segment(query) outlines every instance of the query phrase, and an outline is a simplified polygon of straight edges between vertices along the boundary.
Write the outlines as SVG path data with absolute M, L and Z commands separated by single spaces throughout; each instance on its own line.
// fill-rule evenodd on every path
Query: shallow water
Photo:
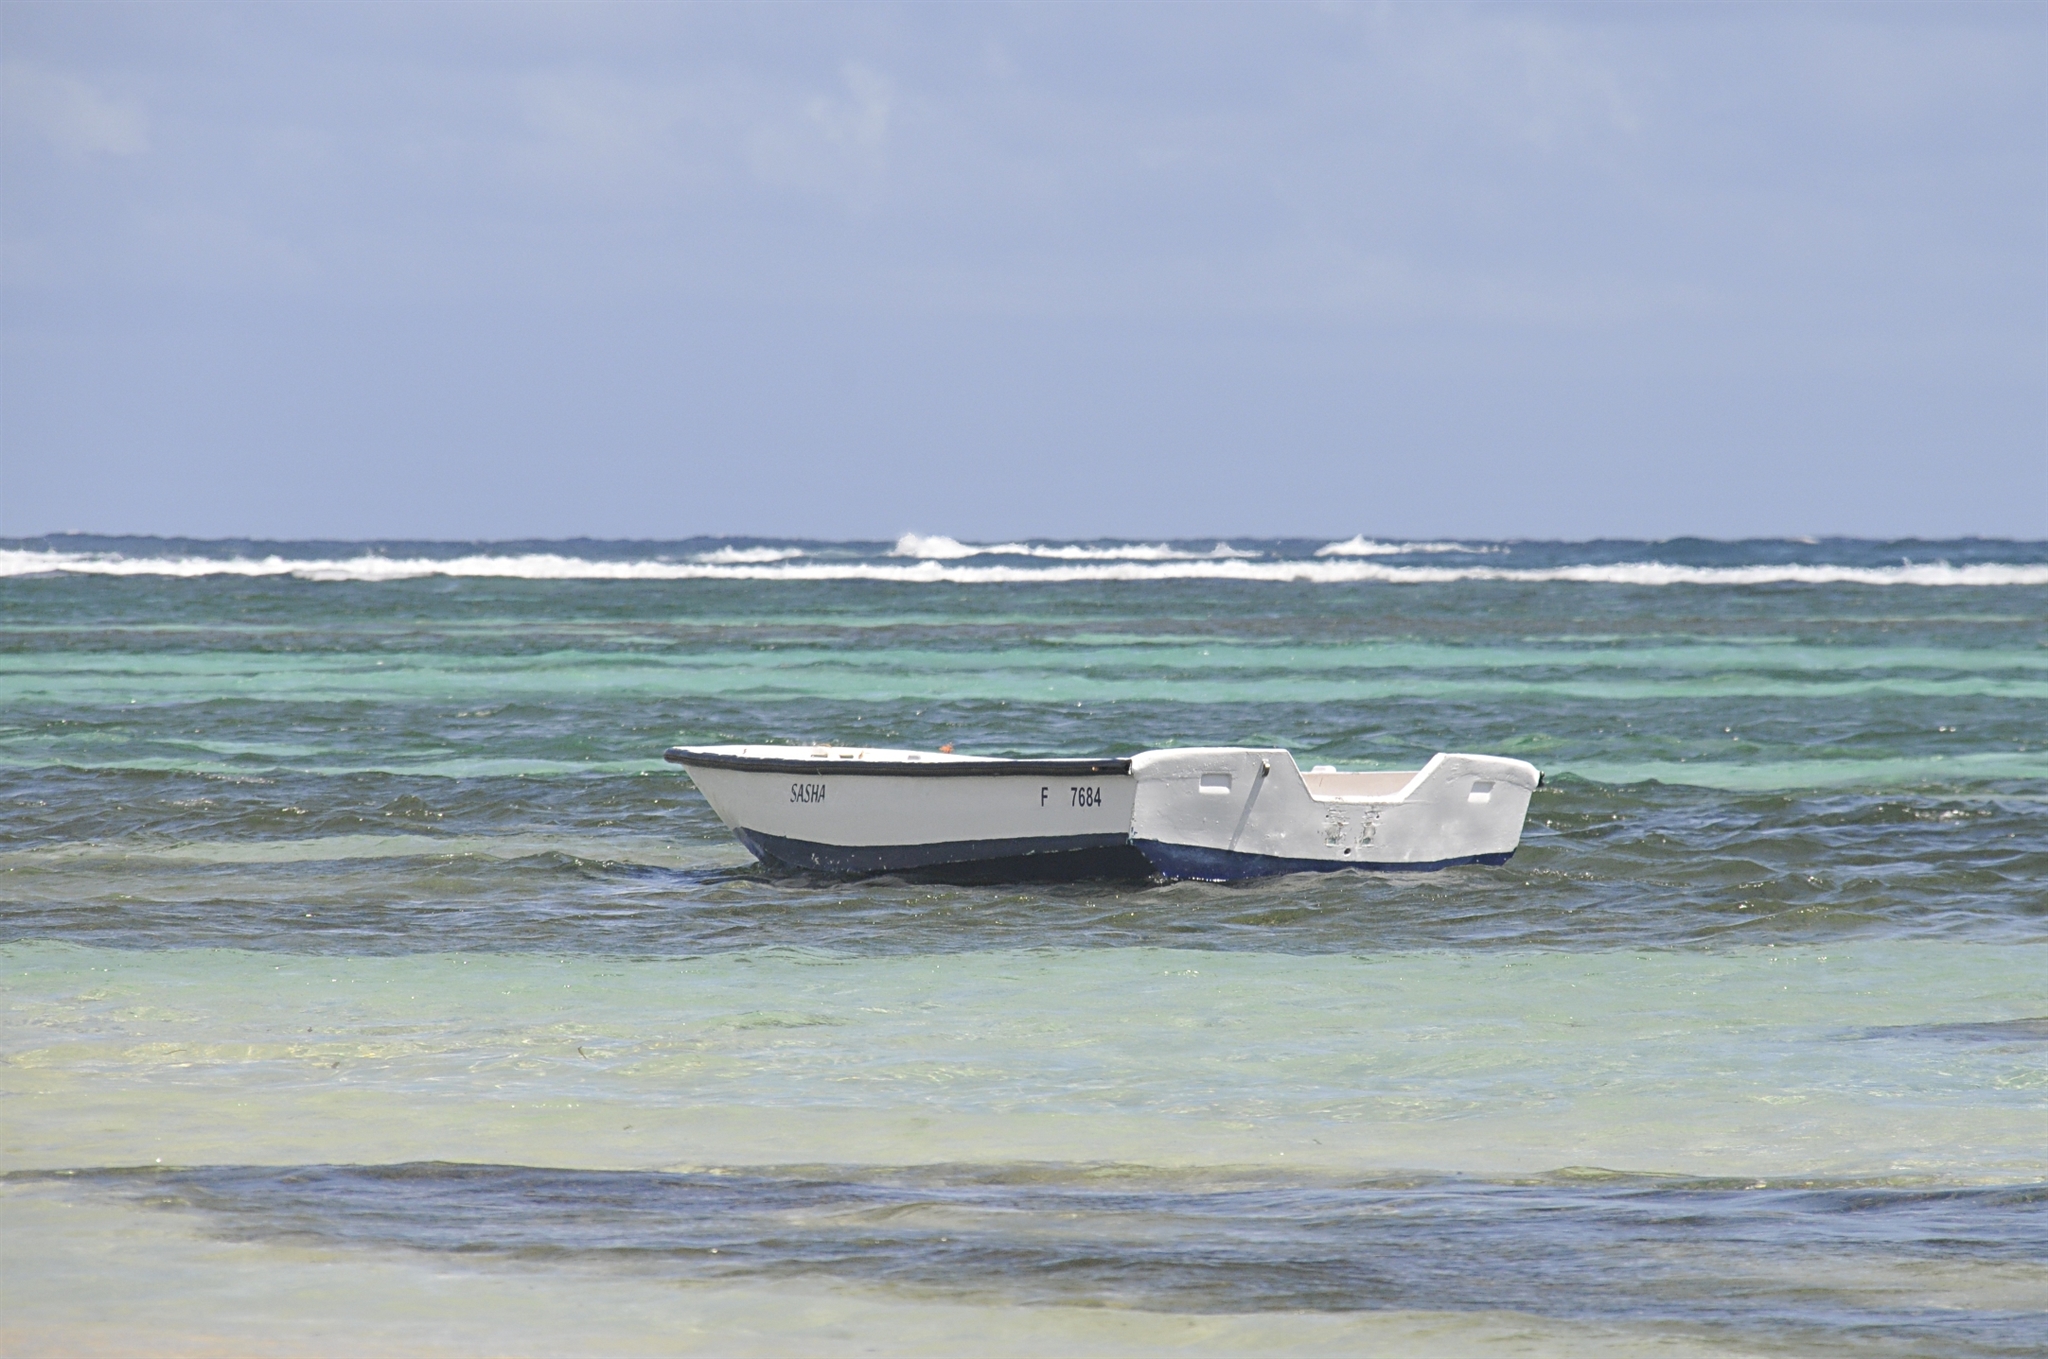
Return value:
M 2048 1292 L 2048 547 L 2041 544 L 1310 544 L 952 544 L 209 545 L 65 539 L 0 545 L 0 960 L 5 972 L 0 1161 L 10 1350 L 403 1352 L 948 1351 L 999 1330 L 1024 1350 L 1400 1351 L 2024 1353 L 2039 1338 Z M 1412 767 L 1438 748 L 1517 754 L 1546 770 L 1520 853 L 1505 867 L 1207 884 L 972 887 L 773 876 L 756 869 L 660 750 L 679 741 L 836 741 L 1035 755 L 1256 742 L 1343 767 Z M 108 1312 L 103 1270 L 119 1259 L 131 1287 Z

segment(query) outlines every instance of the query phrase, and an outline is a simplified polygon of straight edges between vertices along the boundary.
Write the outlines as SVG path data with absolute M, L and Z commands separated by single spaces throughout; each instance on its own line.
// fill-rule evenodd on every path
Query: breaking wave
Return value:
M 1326 544 L 1315 551 L 1315 557 L 1358 557 L 1450 553 L 1480 554 L 1500 551 L 1498 547 L 1488 545 L 1476 546 L 1453 542 L 1388 542 L 1368 539 L 1362 534 L 1345 541 Z
M 1240 550 L 1221 540 L 1207 551 L 1189 551 L 1162 544 L 1034 544 L 1019 542 L 983 545 L 967 544 L 946 536 L 906 533 L 898 539 L 889 556 L 925 560 L 956 560 L 980 556 L 1007 556 L 1069 561 L 1167 561 L 1241 558 L 1256 559 L 1264 553 Z
M 950 543 L 962 549 L 958 556 L 894 549 L 885 556 L 832 560 L 798 549 L 735 549 L 700 553 L 686 560 L 592 558 L 555 553 L 481 554 L 447 557 L 362 555 L 330 558 L 170 556 L 0 548 L 0 577 L 60 574 L 120 577 L 287 577 L 310 581 L 377 582 L 439 577 L 606 581 L 727 580 L 811 582 L 869 580 L 881 582 L 975 584 L 1201 580 L 1325 584 L 1363 583 L 1556 582 L 1643 586 L 1752 586 L 1780 584 L 1898 586 L 2048 586 L 2048 563 L 1938 562 L 1875 566 L 1785 563 L 1703 566 L 1649 560 L 1522 567 L 1467 564 L 1411 565 L 1337 554 L 1285 559 L 1232 551 L 1233 555 L 1178 553 L 1149 545 L 1121 548 L 999 546 L 1006 554 L 1041 559 L 1044 563 L 977 563 L 963 558 L 995 554 L 999 548 L 970 548 L 948 539 L 919 539 L 917 544 Z
M 782 561 L 797 558 L 806 555 L 803 549 L 797 548 L 724 546 L 712 551 L 695 554 L 691 559 L 697 562 L 711 564 L 752 564 Z

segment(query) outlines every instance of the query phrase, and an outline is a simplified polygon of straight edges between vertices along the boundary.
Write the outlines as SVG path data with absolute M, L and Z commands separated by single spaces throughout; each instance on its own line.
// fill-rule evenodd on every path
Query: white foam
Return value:
M 903 534 L 888 555 L 895 557 L 913 557 L 923 560 L 957 560 L 978 556 L 1009 556 L 1068 561 L 1162 561 L 1234 558 L 1254 559 L 1263 555 L 1256 551 L 1240 550 L 1221 540 L 1206 552 L 1186 552 L 1166 544 L 1122 544 L 1107 546 L 1076 544 L 1051 545 L 1010 542 L 991 544 L 966 544 L 944 535 Z
M 970 584 L 1201 580 L 1330 584 L 1364 583 L 1429 584 L 1475 581 L 1588 583 L 1642 586 L 1812 584 L 1955 586 L 2048 586 L 2048 564 L 1921 563 L 1884 567 L 1780 564 L 1727 567 L 1684 566 L 1651 561 L 1537 568 L 1395 565 L 1363 559 L 1249 560 L 1241 557 L 1155 560 L 1058 560 L 1044 565 L 974 563 L 928 557 L 915 561 L 832 562 L 809 559 L 751 563 L 595 560 L 554 554 L 478 555 L 442 559 L 363 556 L 341 559 L 151 557 L 0 549 L 0 577 L 51 574 L 181 577 L 294 577 L 305 580 L 379 582 L 439 576 L 544 580 L 648 580 L 875 581 Z
M 1318 557 L 1361 557 L 1439 553 L 1461 553 L 1478 554 L 1500 550 L 1492 547 L 1475 546 L 1445 541 L 1413 542 L 1387 542 L 1368 539 L 1362 534 L 1345 541 L 1327 544 L 1317 549 L 1314 555 Z
M 1235 558 L 1258 559 L 1263 553 L 1236 549 L 1226 542 L 1219 542 L 1206 552 L 1183 551 L 1166 544 L 1139 544 L 1102 547 L 1078 545 L 1006 545 L 1000 549 L 989 549 L 992 553 L 1017 548 L 1013 554 L 1045 559 L 1076 561 L 1190 561 Z
M 968 557 L 983 552 L 985 548 L 971 547 L 945 535 L 923 535 L 907 532 L 901 535 L 891 551 L 891 556 L 941 560 Z
M 715 550 L 694 555 L 692 561 L 710 564 L 750 564 L 783 561 L 805 556 L 803 549 L 767 547 L 737 548 L 730 546 L 723 546 Z

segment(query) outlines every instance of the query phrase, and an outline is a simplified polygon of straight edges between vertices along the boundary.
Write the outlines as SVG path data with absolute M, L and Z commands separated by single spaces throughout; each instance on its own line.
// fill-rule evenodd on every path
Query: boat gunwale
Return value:
M 725 754 L 705 751 L 701 748 L 674 747 L 664 752 L 665 761 L 679 765 L 748 772 L 818 775 L 860 774 L 895 777 L 954 777 L 1048 775 L 1129 775 L 1129 757 L 1023 759 L 960 757 L 928 762 L 905 759 L 876 760 L 864 758 L 800 758 Z

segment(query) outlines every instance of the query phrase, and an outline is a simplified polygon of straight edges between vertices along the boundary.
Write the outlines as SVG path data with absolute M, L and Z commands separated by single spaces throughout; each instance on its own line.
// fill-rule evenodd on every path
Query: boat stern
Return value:
M 1531 795 L 1542 779 L 1533 765 L 1509 758 L 1455 753 L 1437 754 L 1419 771 L 1349 773 L 1319 768 L 1304 775 L 1288 751 L 1278 749 L 1196 748 L 1147 752 L 1132 758 L 1131 771 L 1136 782 L 1131 839 L 1164 877 L 1223 880 L 1350 867 L 1418 871 L 1474 862 L 1502 863 L 1516 850 Z

